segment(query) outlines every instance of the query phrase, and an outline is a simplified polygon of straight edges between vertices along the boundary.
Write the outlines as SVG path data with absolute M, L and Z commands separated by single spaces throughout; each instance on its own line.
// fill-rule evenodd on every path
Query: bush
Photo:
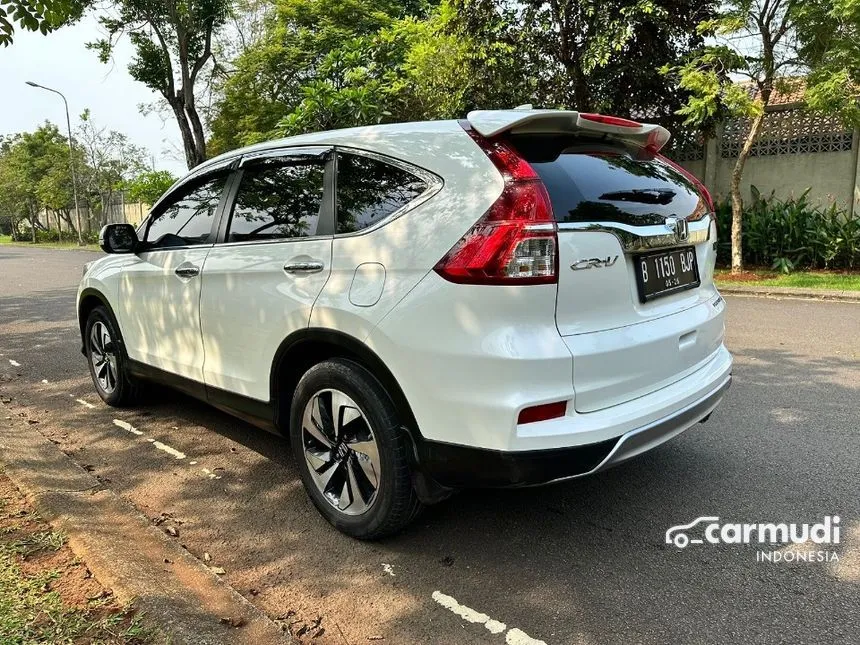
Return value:
M 36 228 L 36 243 L 59 242 L 59 232 L 55 229 L 42 229 Z M 71 233 L 65 233 L 63 237 L 67 240 L 71 239 Z
M 768 266 L 787 273 L 795 269 L 852 269 L 860 267 L 860 217 L 849 215 L 834 204 L 824 208 L 810 205 L 807 200 L 807 191 L 797 198 L 781 200 L 771 194 L 764 198 L 756 188 L 752 187 L 753 201 L 745 206 L 743 217 L 743 261 L 751 265 Z M 730 265 L 731 251 L 731 206 L 727 201 L 716 206 L 718 233 L 718 262 Z

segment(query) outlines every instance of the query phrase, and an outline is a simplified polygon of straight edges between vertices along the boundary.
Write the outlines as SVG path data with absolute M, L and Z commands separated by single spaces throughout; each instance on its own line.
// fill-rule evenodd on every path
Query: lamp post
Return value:
M 83 245 L 80 213 L 78 200 L 77 187 L 72 140 L 72 132 L 71 128 L 68 104 L 65 96 L 59 91 L 36 83 L 31 81 L 26 81 L 26 84 L 32 87 L 42 89 L 59 95 L 62 99 L 64 103 L 67 123 L 68 135 L 68 142 L 70 158 L 70 168 L 73 192 L 77 229 L 79 245 Z

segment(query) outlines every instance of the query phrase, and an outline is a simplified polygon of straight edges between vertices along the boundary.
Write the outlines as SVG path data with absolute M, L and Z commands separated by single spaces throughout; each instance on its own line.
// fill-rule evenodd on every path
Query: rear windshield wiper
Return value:
M 676 195 L 676 191 L 669 189 L 632 189 L 627 190 L 611 192 L 600 195 L 599 199 L 611 201 L 623 201 L 666 205 L 670 203 Z

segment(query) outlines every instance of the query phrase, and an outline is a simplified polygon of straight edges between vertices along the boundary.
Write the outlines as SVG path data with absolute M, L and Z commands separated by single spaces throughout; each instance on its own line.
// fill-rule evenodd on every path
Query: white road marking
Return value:
M 90 409 L 94 409 L 97 407 L 96 406 L 82 399 L 76 399 L 76 402 Z
M 545 641 L 532 638 L 527 634 L 517 628 L 511 628 L 506 635 L 506 645 L 546 645 Z
M 22 365 L 15 360 L 9 359 L 9 363 L 13 366 L 15 367 L 19 367 Z
M 148 439 L 156 448 L 165 452 L 173 456 L 179 460 L 187 458 L 185 454 L 157 440 Z
M 395 576 L 395 574 L 393 570 L 393 566 L 391 564 L 383 563 L 382 566 L 384 572 L 393 577 Z
M 132 434 L 140 436 L 144 434 L 143 432 L 138 430 L 131 425 L 127 422 L 118 419 L 114 419 L 113 422 L 114 425 Z
M 433 600 L 467 621 L 476 624 L 483 624 L 485 628 L 493 634 L 501 634 L 507 630 L 505 641 L 507 645 L 547 645 L 545 641 L 533 638 L 518 628 L 513 627 L 508 630 L 506 624 L 491 618 L 484 614 L 461 604 L 454 598 L 435 590 L 432 595 Z
M 475 623 L 484 624 L 491 618 L 485 614 L 476 611 L 464 605 L 462 605 L 454 598 L 438 591 L 434 591 L 432 597 L 437 603 L 448 609 L 468 622 Z

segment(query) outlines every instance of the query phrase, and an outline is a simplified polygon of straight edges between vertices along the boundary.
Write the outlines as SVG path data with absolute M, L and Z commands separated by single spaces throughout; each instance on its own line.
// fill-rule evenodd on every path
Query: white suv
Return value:
M 102 232 L 102 249 L 112 254 L 89 264 L 79 288 L 78 312 L 84 347 L 97 393 L 110 405 L 131 404 L 143 379 L 164 382 L 261 426 L 288 435 L 307 493 L 325 518 L 344 533 L 363 538 L 379 537 L 404 527 L 422 507 L 466 486 L 526 486 L 594 473 L 653 448 L 709 416 L 730 384 L 732 360 L 724 345 L 724 303 L 713 283 L 716 230 L 710 198 L 699 181 L 657 153 L 670 136 L 663 128 L 612 117 L 568 111 L 518 110 L 470 112 L 468 120 L 385 125 L 300 136 L 233 151 L 198 166 L 164 195 L 141 226 L 109 225 Z

